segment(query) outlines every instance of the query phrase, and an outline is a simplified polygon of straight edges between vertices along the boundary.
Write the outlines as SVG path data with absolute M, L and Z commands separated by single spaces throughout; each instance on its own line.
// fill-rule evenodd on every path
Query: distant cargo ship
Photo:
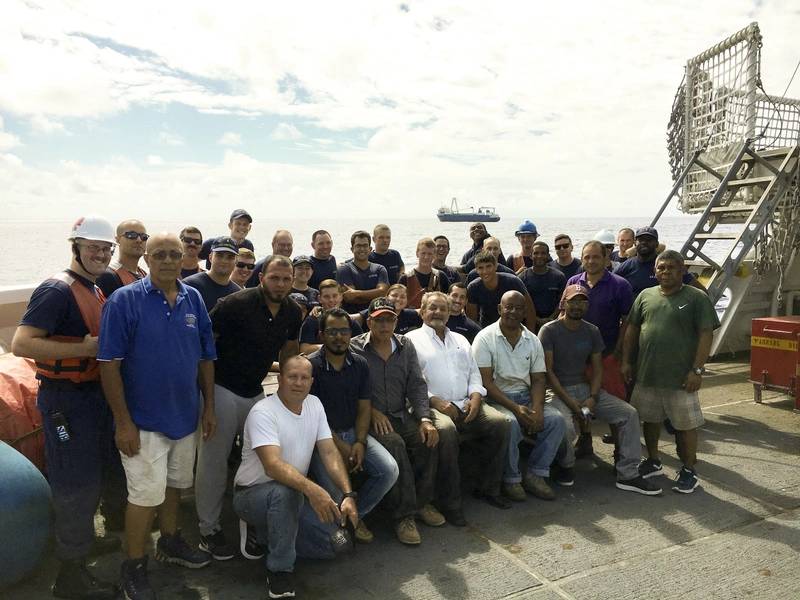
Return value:
M 438 219 L 442 222 L 496 222 L 500 220 L 500 215 L 496 213 L 494 207 L 480 206 L 476 212 L 471 205 L 468 210 L 461 211 L 458 206 L 456 198 L 452 198 L 449 209 L 444 206 L 439 209 L 437 213 Z

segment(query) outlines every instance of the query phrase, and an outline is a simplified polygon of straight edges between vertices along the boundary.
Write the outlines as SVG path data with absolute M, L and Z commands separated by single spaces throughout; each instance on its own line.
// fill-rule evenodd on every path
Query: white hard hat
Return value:
M 73 224 L 68 240 L 72 241 L 79 238 L 95 241 L 107 242 L 112 244 L 116 244 L 115 235 L 115 230 L 109 221 L 102 217 L 91 215 L 81 217 Z
M 616 243 L 615 235 L 612 230 L 606 229 L 602 229 L 595 234 L 593 240 L 598 241 L 605 245 L 611 245 Z

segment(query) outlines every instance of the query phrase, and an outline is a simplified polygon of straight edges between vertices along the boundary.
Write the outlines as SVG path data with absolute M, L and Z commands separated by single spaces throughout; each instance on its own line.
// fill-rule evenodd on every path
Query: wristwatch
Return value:
M 367 440 L 365 439 L 356 439 L 354 443 L 360 443 L 366 447 L 367 443 Z
M 426 423 L 432 423 L 432 419 L 428 417 L 424 417 L 420 418 L 420 420 L 422 423 L 428 422 Z
M 693 371 L 694 374 L 699 376 L 703 375 L 706 371 L 706 369 L 705 368 L 701 366 L 701 367 L 694 368 Z
M 342 499 L 343 500 L 347 498 L 351 498 L 355 500 L 356 500 L 358 495 L 356 491 L 349 491 L 351 492 L 344 493 Z

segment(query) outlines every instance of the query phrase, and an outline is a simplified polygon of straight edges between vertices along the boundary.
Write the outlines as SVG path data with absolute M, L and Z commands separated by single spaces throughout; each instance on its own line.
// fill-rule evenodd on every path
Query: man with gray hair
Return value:
M 644 424 L 644 435 L 648 456 L 640 465 L 641 477 L 648 478 L 664 473 L 658 452 L 658 442 L 662 420 L 668 417 L 676 431 L 677 451 L 683 465 L 675 480 L 673 491 L 690 494 L 699 485 L 695 470 L 697 443 L 697 430 L 704 422 L 697 392 L 701 386 L 705 362 L 709 355 L 714 330 L 720 326 L 715 310 L 706 294 L 682 282 L 685 267 L 683 257 L 677 251 L 666 250 L 657 257 L 655 271 L 659 286 L 642 290 L 631 309 L 624 338 L 622 372 L 627 382 L 636 381 L 631 400 Z

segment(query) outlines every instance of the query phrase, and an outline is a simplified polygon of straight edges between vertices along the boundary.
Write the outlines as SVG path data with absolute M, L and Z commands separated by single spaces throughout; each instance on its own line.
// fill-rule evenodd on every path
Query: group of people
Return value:
M 147 541 L 157 516 L 156 559 L 195 569 L 240 554 L 252 560 L 266 556 L 269 598 L 293 597 L 295 557 L 330 558 L 374 537 L 363 519 L 380 504 L 390 517 L 398 541 L 412 546 L 421 542 L 417 520 L 431 527 L 465 525 L 460 468 L 467 461 L 475 464 L 474 496 L 501 510 L 532 495 L 545 501 L 557 498 L 553 485 L 574 486 L 576 459 L 592 454 L 591 419 L 600 419 L 611 426 L 605 440 L 613 444 L 617 488 L 650 496 L 662 493 L 654 478 L 665 473 L 657 451 L 662 422 L 673 430 L 682 465 L 672 489 L 689 494 L 699 485 L 695 469 L 698 427 L 704 422 L 697 395 L 718 317 L 702 288 L 686 271 L 681 254 L 659 248 L 658 232 L 650 227 L 598 233 L 574 258 L 572 240 L 566 233 L 554 236 L 555 256 L 529 219 L 515 230 L 519 245 L 507 258 L 481 222 L 470 226 L 471 246 L 457 265 L 447 265 L 451 242 L 443 235 L 418 240 L 415 266 L 407 269 L 386 225 L 351 234 L 352 259 L 336 261 L 329 231 L 313 232 L 310 255 L 295 255 L 290 231 L 277 230 L 269 254 L 258 260 L 248 236 L 253 220 L 245 209 L 232 212 L 227 235 L 205 239 L 197 227 L 150 235 L 139 220 L 125 220 L 115 228 L 102 217 L 86 216 L 72 226 L 70 267 L 46 280 L 35 290 L 11 345 L 13 353 L 36 360 L 60 568 L 52 592 L 60 598 L 113 598 L 119 587 L 96 579 L 85 565 L 92 548 L 117 549 L 118 538 L 95 536 L 94 516 L 99 504 L 108 530 L 124 530 L 127 556 L 121 567 L 121 590 L 129 600 L 155 598 L 147 573 Z M 181 491 L 194 486 L 200 541 L 190 545 L 177 526 Z M 232 506 L 240 521 L 238 550 L 222 523 L 232 448 L 237 457 Z M 270 371 L 277 372 L 278 390 L 265 398 L 263 382 Z

